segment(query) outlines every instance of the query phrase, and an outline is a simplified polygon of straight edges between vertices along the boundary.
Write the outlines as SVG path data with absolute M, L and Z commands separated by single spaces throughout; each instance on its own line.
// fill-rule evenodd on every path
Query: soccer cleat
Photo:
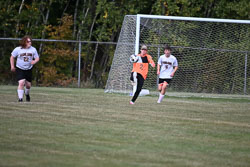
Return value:
M 28 95 L 26 95 L 26 101 L 29 102 L 30 102 L 30 96 Z
M 130 104 L 133 105 L 134 105 L 134 102 L 130 101 Z
M 158 104 L 161 103 L 159 100 L 157 102 Z
M 18 99 L 18 102 L 23 102 L 23 99 Z

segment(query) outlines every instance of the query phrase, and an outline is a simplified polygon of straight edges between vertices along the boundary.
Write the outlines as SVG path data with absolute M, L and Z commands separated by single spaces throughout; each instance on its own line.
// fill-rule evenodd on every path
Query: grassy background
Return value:
M 215 167 L 230 166 L 250 166 L 250 98 L 210 98 L 194 97 L 188 98 L 168 96 L 161 104 L 156 104 L 157 96 L 138 97 L 135 105 L 129 105 L 130 96 L 115 94 L 105 94 L 104 90 L 98 89 L 56 88 L 33 87 L 31 91 L 31 102 L 17 103 L 16 86 L 0 86 L 0 166 L 56 166 L 60 167 L 69 166 L 104 166 L 108 167 L 117 166 L 154 166 L 158 167 L 165 166 L 177 167 L 182 166 L 211 166 Z

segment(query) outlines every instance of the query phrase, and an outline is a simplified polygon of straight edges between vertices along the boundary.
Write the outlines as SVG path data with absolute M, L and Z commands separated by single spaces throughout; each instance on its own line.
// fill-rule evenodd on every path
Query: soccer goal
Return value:
M 180 92 L 206 93 L 225 94 L 250 94 L 250 60 L 249 56 L 250 50 L 250 20 L 215 19 L 167 16 L 139 15 L 127 15 L 124 19 L 109 75 L 106 85 L 105 92 L 112 92 L 129 93 L 133 90 L 129 79 L 132 68 L 132 64 L 129 60 L 130 54 L 138 54 L 140 46 L 144 44 L 148 46 L 148 52 L 157 64 L 158 57 L 163 54 L 163 47 L 167 44 L 172 47 L 172 54 L 178 59 L 179 67 L 167 91 Z M 149 72 L 143 88 L 156 91 L 158 79 L 156 72 L 156 68 L 149 67 Z

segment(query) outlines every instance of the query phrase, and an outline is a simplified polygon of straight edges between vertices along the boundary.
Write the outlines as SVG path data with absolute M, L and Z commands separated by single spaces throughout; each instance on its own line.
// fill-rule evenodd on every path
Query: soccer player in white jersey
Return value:
M 18 83 L 18 87 L 17 91 L 19 100 L 17 101 L 22 102 L 23 100 L 23 96 L 25 92 L 26 97 L 26 101 L 30 101 L 30 96 L 29 94 L 31 86 L 32 76 L 32 69 L 33 65 L 37 63 L 39 60 L 39 56 L 37 52 L 36 48 L 32 47 L 32 38 L 29 36 L 25 36 L 21 39 L 20 44 L 20 46 L 15 48 L 12 52 L 10 58 L 11 71 L 16 73 L 16 75 Z M 16 63 L 16 68 L 15 65 L 15 59 L 17 60 Z M 25 89 L 24 91 L 24 87 L 25 85 Z
M 178 62 L 176 58 L 172 55 L 171 54 L 171 49 L 170 47 L 166 45 L 164 48 L 164 55 L 161 55 L 158 60 L 157 69 L 157 73 L 159 76 L 159 80 L 158 89 L 160 93 L 159 92 L 159 97 L 157 103 L 161 103 L 162 99 L 163 99 L 166 92 L 167 87 L 170 83 L 176 72 L 178 68 Z

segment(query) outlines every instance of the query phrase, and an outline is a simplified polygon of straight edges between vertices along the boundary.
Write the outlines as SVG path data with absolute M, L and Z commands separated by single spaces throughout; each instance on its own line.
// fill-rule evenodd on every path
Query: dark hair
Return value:
M 25 36 L 21 39 L 20 44 L 20 45 L 22 48 L 26 48 L 28 39 L 30 39 L 32 42 L 32 38 L 29 36 Z
M 171 51 L 172 50 L 170 46 L 166 45 L 164 48 L 164 50 L 170 50 Z

